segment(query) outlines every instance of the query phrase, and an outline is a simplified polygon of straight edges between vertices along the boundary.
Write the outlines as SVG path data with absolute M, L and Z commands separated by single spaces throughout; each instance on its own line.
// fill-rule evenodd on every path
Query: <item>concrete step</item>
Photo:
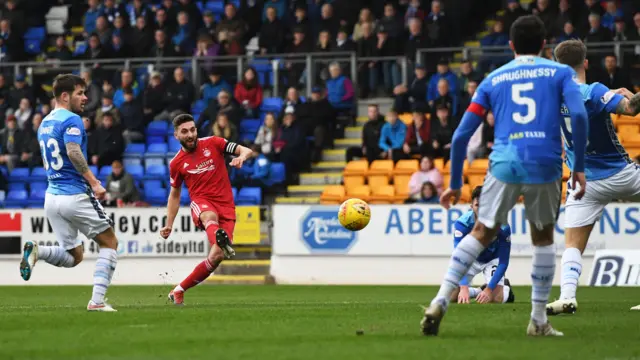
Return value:
M 272 276 L 268 275 L 220 275 L 214 274 L 204 281 L 208 284 L 233 284 L 254 285 L 275 284 L 275 280 Z
M 325 161 L 344 161 L 346 157 L 346 149 L 325 149 L 327 150 L 323 150 L 322 156 L 322 160 Z
M 312 167 L 313 172 L 339 172 L 343 171 L 347 161 L 343 160 L 341 161 L 324 161 L 313 164 Z M 356 140 L 361 141 L 361 138 Z
M 362 139 L 360 138 L 356 138 L 354 139 L 336 139 L 334 142 L 335 147 L 339 149 L 345 149 L 351 147 L 361 147 L 362 145 Z
M 233 260 L 267 260 L 271 258 L 271 247 L 262 245 L 234 245 L 234 250 L 236 251 L 236 255 Z M 266 233 L 265 235 L 268 240 L 268 236 Z
M 287 187 L 288 195 L 299 197 L 297 196 L 310 196 L 319 197 L 323 190 L 325 185 L 291 185 Z
M 320 202 L 320 198 L 316 196 L 292 196 L 288 197 L 280 196 L 276 198 L 276 204 L 317 204 Z
M 354 126 L 352 127 L 346 127 L 345 130 L 345 138 L 361 138 L 362 136 L 362 131 L 363 127 L 361 126 Z
M 316 173 L 304 173 L 300 174 L 300 185 L 311 185 L 334 184 L 339 184 L 343 181 L 342 172 L 318 172 Z
M 223 261 L 220 266 L 216 269 L 215 273 L 218 275 L 269 275 L 270 271 L 270 262 L 269 258 L 264 260 L 231 260 Z

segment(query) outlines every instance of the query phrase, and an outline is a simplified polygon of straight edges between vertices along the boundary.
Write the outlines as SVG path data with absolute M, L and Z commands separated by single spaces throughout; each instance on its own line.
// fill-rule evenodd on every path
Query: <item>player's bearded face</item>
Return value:
M 71 111 L 76 113 L 83 112 L 86 103 L 88 99 L 85 93 L 85 88 L 78 85 L 71 96 L 70 103 Z
M 196 148 L 197 140 L 197 130 L 194 122 L 188 122 L 183 124 L 178 128 L 176 132 L 176 136 L 179 141 L 184 149 L 188 151 L 192 151 Z

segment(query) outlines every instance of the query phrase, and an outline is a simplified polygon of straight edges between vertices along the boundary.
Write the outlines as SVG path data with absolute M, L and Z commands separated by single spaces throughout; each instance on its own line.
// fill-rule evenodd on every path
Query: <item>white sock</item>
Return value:
M 452 293 L 458 288 L 460 280 L 465 276 L 477 257 L 485 248 L 479 241 L 469 234 L 465 236 L 454 250 L 451 257 L 449 267 L 436 297 L 433 299 L 432 303 L 439 302 L 444 304 L 448 304 Z
M 116 250 L 108 248 L 100 248 L 96 264 L 93 281 L 94 283 L 92 298 L 91 300 L 96 304 L 100 304 L 104 303 L 104 298 L 116 267 L 117 261 L 117 254 Z
M 546 306 L 552 286 L 555 270 L 556 263 L 555 254 L 555 244 L 545 246 L 534 246 L 534 251 L 532 265 L 532 271 L 531 275 L 532 281 L 532 297 L 531 295 L 532 307 L 531 318 L 538 324 L 543 324 L 547 323 Z
M 502 303 L 506 303 L 509 297 L 510 290 L 510 286 L 503 285 L 503 299 Z
M 576 248 L 566 248 L 563 254 L 562 259 L 561 294 L 560 299 L 575 299 L 577 288 L 582 269 L 582 260 L 580 251 Z
M 472 298 L 476 298 L 478 295 L 482 290 L 479 288 L 469 287 L 469 297 Z
M 38 246 L 38 260 L 42 260 L 54 266 L 70 268 L 74 266 L 74 260 L 73 256 L 66 251 L 63 247 L 57 246 Z
M 180 285 L 179 283 L 174 289 L 174 292 L 184 292 L 184 290 Z

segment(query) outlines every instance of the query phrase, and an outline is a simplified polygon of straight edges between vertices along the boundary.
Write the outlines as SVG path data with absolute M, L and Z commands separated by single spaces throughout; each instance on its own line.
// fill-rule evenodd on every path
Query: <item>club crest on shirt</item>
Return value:
M 616 93 L 610 90 L 609 90 L 601 97 L 601 101 L 603 104 L 607 104 L 611 101 L 615 94 Z
M 81 135 L 81 132 L 79 128 L 73 127 L 71 127 L 67 129 L 66 133 L 69 135 L 73 135 L 77 136 Z
M 189 165 L 189 164 L 185 162 L 183 166 L 183 168 L 187 168 Z
M 211 154 L 210 150 L 206 148 L 204 149 L 203 150 L 203 154 L 205 157 L 209 157 Z

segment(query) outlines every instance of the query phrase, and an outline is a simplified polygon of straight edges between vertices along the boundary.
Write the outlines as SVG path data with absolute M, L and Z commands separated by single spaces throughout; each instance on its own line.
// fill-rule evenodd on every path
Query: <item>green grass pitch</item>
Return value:
M 524 335 L 530 312 L 530 287 L 515 288 L 516 303 L 504 305 L 452 305 L 442 324 L 439 338 L 423 337 L 418 329 L 421 316 L 420 304 L 425 304 L 436 292 L 436 287 L 280 286 L 200 286 L 188 292 L 185 301 L 187 306 L 181 308 L 165 303 L 169 287 L 118 286 L 110 288 L 108 297 L 119 313 L 87 313 L 85 308 L 91 293 L 90 287 L 3 287 L 0 303 L 0 359 L 172 359 L 324 359 L 511 359 L 573 359 L 640 360 L 640 312 L 631 312 L 629 308 L 640 303 L 640 288 L 579 288 L 580 305 L 578 314 L 550 318 L 555 327 L 565 332 L 565 338 L 529 338 Z M 555 287 L 551 297 L 559 295 Z M 355 335 L 360 328 L 365 335 Z

